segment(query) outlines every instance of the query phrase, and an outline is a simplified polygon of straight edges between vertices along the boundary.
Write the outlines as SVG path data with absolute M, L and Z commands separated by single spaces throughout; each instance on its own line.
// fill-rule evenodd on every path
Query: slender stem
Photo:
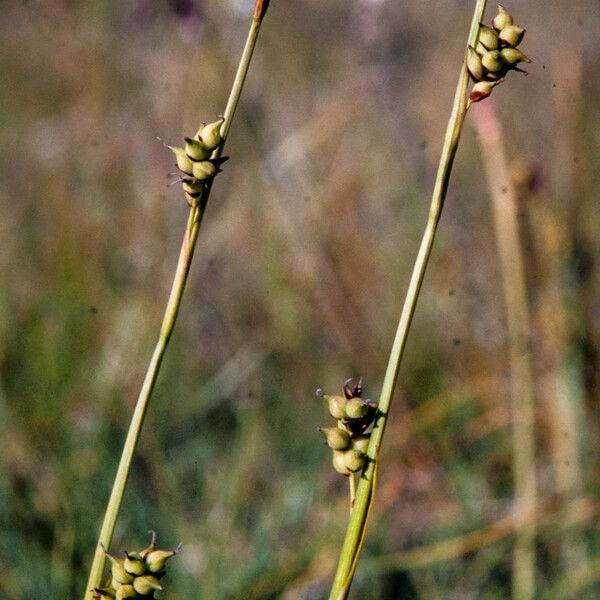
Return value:
M 107 506 L 88 580 L 84 600 L 91 600 L 93 596 L 93 588 L 100 586 L 105 563 L 105 556 L 100 546 L 101 542 L 108 548 L 111 542 L 132 462 L 143 424 L 149 402 L 159 371 L 164 354 L 175 325 L 190 267 L 202 219 L 212 186 L 209 184 L 200 197 L 191 207 L 177 266 L 158 341 L 153 354 L 135 407 L 110 497 Z M 254 16 L 228 100 L 221 129 L 223 142 L 213 154 L 213 158 L 220 156 L 240 97 L 260 28 L 268 3 L 263 0 L 257 0 Z
M 383 384 L 379 402 L 379 415 L 372 433 L 367 453 L 368 463 L 358 485 L 355 499 L 330 596 L 330 600 L 342 600 L 347 598 L 366 530 L 366 526 L 374 489 L 379 451 L 407 338 L 444 203 L 452 167 L 468 106 L 467 99 L 467 91 L 469 77 L 464 60 L 456 90 L 452 112 L 449 120 L 433 192 L 428 220 L 414 267 L 391 352 Z M 479 31 L 479 24 L 482 20 L 487 0 L 477 0 L 468 38 L 468 45 L 476 47 Z

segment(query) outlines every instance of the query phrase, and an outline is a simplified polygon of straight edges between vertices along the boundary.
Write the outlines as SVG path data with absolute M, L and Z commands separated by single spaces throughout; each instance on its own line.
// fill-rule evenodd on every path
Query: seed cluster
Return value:
M 352 387 L 348 384 L 353 380 L 348 380 L 343 387 L 343 395 L 324 395 L 318 389 L 317 394 L 321 396 L 327 401 L 330 415 L 337 420 L 337 426 L 318 428 L 326 437 L 326 445 L 333 450 L 333 467 L 339 473 L 346 476 L 362 470 L 365 464 L 371 429 L 377 413 L 377 403 L 362 398 L 362 380 Z
M 490 95 L 494 87 L 503 81 L 503 77 L 511 70 L 523 72 L 517 65 L 522 62 L 530 63 L 531 61 L 517 46 L 521 43 L 526 30 L 514 24 L 512 16 L 503 7 L 499 5 L 498 14 L 494 17 L 491 28 L 481 24 L 479 32 L 479 40 L 476 48 L 469 46 L 467 52 L 467 67 L 470 75 L 475 82 L 469 97 L 472 102 L 479 102 Z
M 109 579 L 103 588 L 94 588 L 94 598 L 99 599 L 108 598 L 120 600 L 131 598 L 137 598 L 141 600 L 150 600 L 155 598 L 154 593 L 163 589 L 160 581 L 165 574 L 165 566 L 168 559 L 177 554 L 179 547 L 175 550 L 161 550 L 156 548 L 156 536 L 155 532 L 149 532 L 153 535 L 150 545 L 139 552 L 124 552 L 124 559 L 118 559 L 109 554 L 106 549 L 102 547 L 111 564 L 111 573 Z
M 193 138 L 184 137 L 185 147 L 168 146 L 175 155 L 177 166 L 183 175 L 181 180 L 188 204 L 193 205 L 208 183 L 221 171 L 220 166 L 228 157 L 210 158 L 221 145 L 223 141 L 220 131 L 225 119 L 221 118 L 212 123 L 202 125 Z

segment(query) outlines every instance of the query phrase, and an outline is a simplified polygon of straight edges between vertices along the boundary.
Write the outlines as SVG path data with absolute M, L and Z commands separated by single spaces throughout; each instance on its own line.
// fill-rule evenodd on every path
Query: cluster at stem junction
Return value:
M 318 428 L 325 436 L 325 443 L 333 450 L 333 468 L 345 477 L 360 471 L 365 467 L 367 449 L 369 444 L 370 433 L 377 414 L 377 403 L 362 398 L 362 379 L 352 386 L 348 385 L 353 381 L 349 379 L 343 387 L 343 395 L 327 395 L 318 390 L 317 394 L 321 396 L 327 401 L 330 415 L 337 421 L 336 426 Z
M 471 77 L 475 83 L 471 91 L 469 98 L 471 102 L 478 102 L 488 97 L 495 86 L 501 83 L 508 72 L 512 70 L 523 72 L 518 66 L 521 62 L 532 62 L 523 52 L 517 48 L 523 39 L 526 30 L 516 25 L 513 18 L 503 7 L 499 5 L 498 14 L 494 17 L 491 28 L 481 24 L 479 31 L 478 42 L 476 47 L 469 46 L 467 50 L 467 68 Z
M 152 600 L 156 591 L 162 590 L 161 580 L 165 573 L 166 562 L 177 553 L 180 547 L 174 550 L 162 550 L 156 548 L 156 534 L 152 532 L 152 536 L 150 545 L 139 552 L 130 552 L 124 551 L 124 558 L 119 559 L 109 554 L 104 545 L 102 548 L 111 564 L 111 573 L 103 588 L 94 588 L 94 598 L 98 600 L 107 599 L 123 600 L 130 598 L 136 598 L 140 600 Z
M 217 174 L 221 171 L 220 166 L 229 157 L 214 156 L 224 142 L 220 131 L 225 120 L 221 117 L 217 121 L 207 124 L 203 124 L 192 138 L 184 137 L 185 147 L 168 146 L 176 157 L 176 164 L 182 174 L 181 180 L 188 204 L 194 205 L 204 189 Z

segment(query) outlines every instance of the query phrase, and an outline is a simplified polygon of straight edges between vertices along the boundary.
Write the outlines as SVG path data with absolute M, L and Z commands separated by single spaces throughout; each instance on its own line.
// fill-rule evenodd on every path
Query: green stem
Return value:
M 358 485 L 355 499 L 330 596 L 330 600 L 342 600 L 347 598 L 349 592 L 365 533 L 368 515 L 372 500 L 378 456 L 387 419 L 407 338 L 445 199 L 452 167 L 468 106 L 467 93 L 469 78 L 465 62 L 463 63 L 456 90 L 452 112 L 449 120 L 433 192 L 428 220 L 414 267 L 391 352 L 383 384 L 379 402 L 379 416 L 373 430 L 367 454 L 368 462 Z M 480 25 L 487 0 L 477 0 L 468 38 L 468 45 L 476 47 Z
M 186 283 L 202 219 L 212 186 L 210 183 L 200 197 L 191 207 L 177 266 L 158 341 L 151 359 L 134 411 L 124 445 L 116 476 L 106 510 L 93 560 L 85 593 L 84 600 L 92 600 L 94 587 L 100 587 L 105 564 L 105 556 L 100 546 L 100 541 L 108 548 L 111 543 L 115 526 L 121 505 L 133 458 L 142 428 L 148 405 L 168 343 L 174 328 Z M 266 12 L 266 1 L 257 0 L 254 16 L 228 100 L 224 116 L 224 121 L 221 131 L 223 142 L 213 154 L 213 158 L 221 155 L 242 90 L 263 18 Z

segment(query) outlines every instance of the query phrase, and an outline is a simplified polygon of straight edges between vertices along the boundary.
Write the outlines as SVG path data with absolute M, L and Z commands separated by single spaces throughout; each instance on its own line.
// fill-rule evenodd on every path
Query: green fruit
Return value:
M 185 140 L 185 152 L 189 158 L 190 158 L 194 161 L 200 161 L 209 158 L 210 154 L 210 149 L 201 141 L 186 137 Z
M 479 33 L 479 42 L 488 50 L 493 50 L 498 48 L 499 44 L 498 33 L 494 30 L 490 28 L 485 26 L 481 26 Z
M 513 24 L 513 18 L 503 7 L 499 5 L 498 8 L 498 14 L 494 17 L 493 22 L 493 27 L 498 31 L 500 31 L 506 27 Z
M 478 102 L 488 97 L 491 93 L 494 87 L 499 82 L 482 81 L 475 84 L 472 89 L 469 98 L 473 102 Z
M 137 593 L 143 595 L 147 595 L 152 593 L 157 590 L 161 590 L 163 589 L 158 580 L 155 576 L 151 575 L 144 575 L 135 578 L 133 582 L 133 587 Z
M 519 45 L 523 38 L 525 31 L 525 29 L 519 27 L 514 25 L 509 25 L 501 30 L 499 34 L 499 38 L 505 44 L 511 47 L 515 47 Z
M 353 398 L 346 403 L 345 410 L 345 414 L 348 419 L 359 419 L 363 417 L 367 414 L 369 408 L 367 404 L 362 400 L 358 398 Z
M 495 50 L 487 51 L 483 56 L 481 60 L 483 65 L 489 72 L 493 73 L 501 71 L 504 68 L 505 64 L 499 51 Z
M 515 48 L 503 48 L 501 52 L 502 57 L 506 64 L 512 67 L 516 65 L 520 62 L 530 63 L 531 61 L 524 53 L 519 50 Z
M 328 406 L 329 412 L 332 417 L 336 419 L 342 419 L 345 415 L 345 408 L 347 401 L 343 396 L 332 396 L 324 395 L 325 400 L 328 402 Z
M 130 598 L 137 598 L 138 594 L 133 585 L 127 584 L 129 585 L 122 585 L 117 589 L 116 594 L 116 600 L 124 600 Z
M 485 74 L 481 58 L 477 53 L 474 48 L 469 46 L 467 52 L 467 68 L 471 76 L 474 81 L 478 81 L 482 80 Z
M 138 555 L 134 553 L 128 554 L 130 553 L 125 552 L 124 567 L 126 571 L 130 574 L 135 575 L 139 575 L 143 574 L 146 570 L 146 566 L 143 559 Z
M 367 436 L 359 436 L 351 440 L 351 445 L 352 449 L 361 454 L 366 455 L 369 444 L 370 438 Z
M 146 556 L 146 562 L 148 569 L 151 573 L 157 573 L 163 570 L 168 559 L 176 555 L 177 551 L 155 550 Z
M 176 163 L 179 169 L 186 174 L 191 175 L 193 171 L 193 164 L 192 160 L 188 157 L 184 149 L 179 147 L 167 146 L 175 155 L 176 159 Z
M 333 427 L 329 428 L 319 428 L 319 430 L 326 435 L 326 442 L 329 447 L 335 450 L 345 450 L 350 444 L 350 437 L 348 433 L 338 427 Z
M 193 173 L 194 177 L 200 181 L 205 181 L 214 177 L 217 173 L 217 168 L 212 162 L 205 160 L 198 162 L 194 163 L 193 168 Z
M 364 466 L 365 462 L 364 454 L 360 453 L 355 450 L 349 450 L 345 452 L 344 459 L 344 463 L 347 469 L 352 472 L 356 472 L 361 470 Z
M 224 121 L 224 118 L 220 118 L 219 120 L 204 126 L 199 130 L 198 134 L 202 141 L 211 151 L 221 144 L 222 139 L 220 131 Z
M 350 472 L 346 466 L 345 455 L 347 451 L 342 451 L 334 450 L 333 454 L 332 463 L 335 470 L 339 473 L 345 476 L 349 476 Z
M 195 179 L 186 178 L 182 181 L 182 185 L 185 192 L 193 196 L 199 195 L 202 191 L 204 187 L 204 183 Z
M 111 574 L 113 579 L 113 583 L 122 584 L 128 584 L 132 582 L 134 577 L 125 570 L 124 566 L 124 562 L 115 558 L 108 554 L 107 556 L 111 562 Z

